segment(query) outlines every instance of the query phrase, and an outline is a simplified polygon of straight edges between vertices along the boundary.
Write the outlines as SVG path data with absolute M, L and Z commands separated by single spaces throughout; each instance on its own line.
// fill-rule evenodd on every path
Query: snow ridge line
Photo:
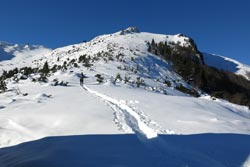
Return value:
M 158 135 L 156 131 L 148 126 L 143 122 L 141 121 L 140 116 L 137 112 L 136 112 L 130 107 L 124 103 L 121 102 L 108 96 L 92 90 L 90 89 L 85 85 L 84 84 L 83 89 L 84 89 L 90 93 L 100 98 L 112 108 L 116 112 L 122 112 L 123 116 L 124 114 L 125 122 L 129 128 L 130 127 L 135 134 L 141 139 L 143 138 L 150 139 L 158 137 Z

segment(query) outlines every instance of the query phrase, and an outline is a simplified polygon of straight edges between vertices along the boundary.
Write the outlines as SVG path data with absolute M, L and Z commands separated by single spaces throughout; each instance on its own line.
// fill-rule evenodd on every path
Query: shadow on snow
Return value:
M 123 135 L 91 135 L 69 136 L 48 137 L 35 141 L 25 143 L 15 146 L 0 149 L 0 167 L 26 167 L 30 166 L 35 167 L 56 167 L 89 166 L 93 167 L 98 166 L 106 167 L 117 166 L 140 167 L 138 166 L 149 167 L 161 166 L 180 167 L 188 167 L 221 166 L 240 167 L 246 160 L 250 153 L 250 135 L 232 134 L 208 134 L 186 135 L 161 135 L 156 138 L 142 142 L 133 134 L 127 134 Z

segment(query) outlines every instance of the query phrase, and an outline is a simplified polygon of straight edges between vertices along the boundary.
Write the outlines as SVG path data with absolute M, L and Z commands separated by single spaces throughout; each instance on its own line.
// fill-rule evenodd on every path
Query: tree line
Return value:
M 248 106 L 250 107 L 250 81 L 244 77 L 233 73 L 228 71 L 224 71 L 207 65 L 204 62 L 202 54 L 198 50 L 194 43 L 189 46 L 181 46 L 178 44 L 169 43 L 165 42 L 155 43 L 153 39 L 150 44 L 148 42 L 148 51 L 172 63 L 173 70 L 183 78 L 187 82 L 193 86 L 200 89 L 214 97 L 221 98 L 233 103 Z

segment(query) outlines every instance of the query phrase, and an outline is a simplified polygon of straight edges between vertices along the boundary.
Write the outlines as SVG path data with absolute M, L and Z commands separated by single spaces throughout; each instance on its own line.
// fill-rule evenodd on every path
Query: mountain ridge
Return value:
M 33 49 L 41 48 L 45 48 L 46 50 L 46 47 L 45 47 L 41 45 L 15 44 L 10 43 L 8 42 L 0 41 L 0 47 L 2 50 L 7 49 L 6 54 L 10 53 L 8 52 L 24 51 L 24 49 L 35 50 Z M 126 35 L 121 32 L 126 32 L 126 34 L 141 33 L 141 31 L 136 27 L 128 27 L 128 28 L 121 30 L 113 34 L 100 35 L 96 37 L 89 41 L 87 41 L 83 43 L 74 44 L 57 48 L 53 49 L 51 49 L 47 48 L 47 49 L 54 51 L 61 48 L 64 48 L 75 45 L 79 45 L 93 41 L 95 41 L 100 38 L 102 38 L 106 36 L 115 35 Z M 237 74 L 242 75 L 247 78 L 248 78 L 246 72 L 248 72 L 250 71 L 249 66 L 234 59 L 223 56 L 221 56 L 219 57 L 223 57 L 225 60 L 225 62 L 231 62 L 238 66 L 238 70 L 239 69 Z M 196 47 L 197 47 L 193 39 L 180 33 L 174 35 L 158 34 L 150 33 L 148 34 L 153 34 L 156 36 L 166 36 L 168 39 L 168 37 L 172 38 L 168 41 L 173 42 L 178 42 L 178 37 L 183 37 L 185 41 L 186 40 L 190 40 L 189 42 Z M 214 65 L 213 63 L 206 61 L 207 65 L 210 65 L 214 67 L 223 69 L 228 70 L 225 66 L 225 68 L 221 67 L 222 63 L 218 65 Z M 3 61 L 5 56 L 3 52 L 1 53 L 0 54 L 0 61 Z M 201 51 L 201 53 L 212 56 L 212 55 L 217 56 L 219 56 L 220 55 L 206 53 Z M 9 54 L 13 57 L 9 57 L 5 60 L 8 60 L 14 57 L 13 53 L 11 53 Z M 181 40 L 180 40 L 182 45 L 186 42 Z M 241 70 L 241 68 L 245 68 L 245 66 L 247 70 Z M 237 72 L 234 70 L 229 70 L 232 72 Z M 150 42 L 153 38 L 152 39 L 147 42 Z M 4 49 L 3 47 L 4 45 Z

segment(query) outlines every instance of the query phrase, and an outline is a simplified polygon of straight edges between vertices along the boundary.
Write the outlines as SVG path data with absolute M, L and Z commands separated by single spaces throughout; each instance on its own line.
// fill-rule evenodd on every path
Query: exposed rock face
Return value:
M 130 27 L 126 29 L 121 31 L 120 35 L 122 35 L 134 33 L 140 33 L 140 30 L 136 27 Z
M 205 64 L 204 61 L 204 59 L 202 53 L 198 50 L 197 46 L 192 38 L 189 38 L 189 41 L 191 45 L 193 51 L 197 53 L 194 55 L 197 57 L 200 63 L 201 64 Z

